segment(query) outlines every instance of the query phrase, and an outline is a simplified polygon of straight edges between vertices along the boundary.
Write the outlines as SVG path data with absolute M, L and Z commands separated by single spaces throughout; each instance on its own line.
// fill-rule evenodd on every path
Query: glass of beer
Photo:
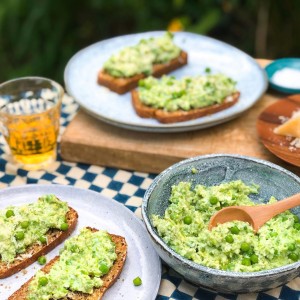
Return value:
M 13 159 L 23 168 L 27 170 L 35 170 L 44 169 L 56 159 L 57 138 L 59 133 L 61 104 L 64 92 L 63 88 L 57 83 L 49 79 L 40 77 L 24 77 L 5 82 L 0 85 L 0 124 L 2 133 L 10 149 Z

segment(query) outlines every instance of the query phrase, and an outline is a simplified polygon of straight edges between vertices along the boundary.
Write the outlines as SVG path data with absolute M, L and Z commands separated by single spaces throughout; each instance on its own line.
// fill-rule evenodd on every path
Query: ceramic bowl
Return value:
M 267 65 L 265 68 L 269 82 L 270 85 L 273 89 L 283 93 L 290 94 L 295 94 L 300 93 L 300 88 L 295 88 L 289 87 L 284 84 L 284 82 L 282 83 L 274 82 L 273 77 L 275 73 L 282 70 L 286 68 L 295 70 L 300 71 L 300 58 L 281 58 L 283 59 L 278 59 Z
M 218 154 L 196 157 L 182 161 L 170 167 L 157 176 L 146 192 L 142 204 L 142 215 L 148 232 L 155 248 L 162 260 L 189 281 L 199 286 L 220 292 L 229 293 L 241 293 L 256 292 L 273 288 L 282 285 L 300 275 L 300 261 L 287 265 L 269 270 L 256 272 L 237 272 L 225 271 L 214 269 L 197 264 L 181 256 L 168 247 L 165 243 L 158 235 L 155 229 L 152 225 L 149 217 L 153 214 L 163 215 L 168 205 L 172 185 L 177 184 L 181 181 L 191 181 L 193 185 L 198 184 L 209 186 L 240 179 L 247 184 L 255 183 L 260 186 L 260 192 L 256 195 L 251 195 L 251 199 L 255 202 L 259 203 L 268 199 L 273 195 L 279 200 L 300 192 L 300 178 L 288 171 L 276 165 L 269 162 L 253 158 L 236 155 L 228 155 Z M 291 211 L 300 217 L 300 206 Z M 198 174 L 192 174 L 191 169 L 196 167 Z

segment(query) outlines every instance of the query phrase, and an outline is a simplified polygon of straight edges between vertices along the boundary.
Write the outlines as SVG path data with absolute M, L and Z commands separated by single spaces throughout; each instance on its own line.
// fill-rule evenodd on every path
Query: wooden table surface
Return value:
M 64 160 L 94 164 L 99 165 L 152 173 L 158 173 L 174 163 L 186 158 L 200 155 L 216 153 L 239 154 L 264 159 L 275 163 L 300 175 L 300 169 L 285 162 L 275 156 L 266 149 L 259 140 L 256 128 L 256 122 L 260 113 L 268 106 L 286 95 L 267 91 L 255 105 L 237 118 L 226 123 L 209 128 L 190 132 L 176 133 L 150 133 L 138 132 L 112 126 L 94 118 L 81 110 L 78 113 L 68 126 L 61 139 L 61 154 Z M 270 61 L 264 60 L 258 60 L 262 67 Z

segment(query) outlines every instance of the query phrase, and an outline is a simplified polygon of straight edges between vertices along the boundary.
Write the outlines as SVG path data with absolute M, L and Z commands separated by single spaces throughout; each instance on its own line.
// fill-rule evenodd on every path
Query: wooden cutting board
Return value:
M 256 122 L 259 115 L 266 107 L 284 95 L 271 93 L 267 93 L 250 109 L 237 118 L 224 124 L 218 125 L 214 127 L 190 132 L 176 133 L 151 133 L 137 132 L 116 127 L 107 124 L 90 116 L 83 111 L 79 111 L 78 113 L 65 130 L 61 140 L 61 155 L 65 161 L 69 161 L 86 163 L 152 173 L 158 173 L 174 163 L 183 159 L 199 155 L 217 153 L 238 154 L 250 156 L 271 161 L 297 173 L 299 168 L 290 165 L 284 162 L 272 154 L 263 146 L 258 137 L 256 130 Z M 260 60 L 262 67 L 270 61 Z

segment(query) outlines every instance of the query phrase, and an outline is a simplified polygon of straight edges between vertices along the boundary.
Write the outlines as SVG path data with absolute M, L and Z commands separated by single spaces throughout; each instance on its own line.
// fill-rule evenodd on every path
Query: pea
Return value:
M 47 242 L 47 240 L 45 236 L 41 236 L 39 239 L 39 240 L 42 244 L 46 244 Z
M 288 256 L 291 260 L 296 261 L 298 261 L 299 257 L 299 255 L 293 252 L 288 255 Z
M 294 251 L 296 248 L 295 244 L 290 244 L 288 247 L 289 252 L 290 251 Z
M 225 238 L 226 242 L 231 243 L 235 242 L 234 241 L 233 237 L 231 236 L 233 235 L 227 235 Z
M 144 87 L 145 85 L 145 81 L 143 80 L 139 80 L 138 85 L 140 87 Z
M 45 264 L 47 260 L 45 256 L 41 256 L 38 258 L 38 262 L 40 265 L 44 265 Z
M 191 170 L 192 174 L 197 174 L 198 172 L 199 171 L 195 168 L 192 168 Z
M 254 255 L 251 255 L 250 259 L 252 263 L 258 263 L 258 256 L 256 254 L 252 254 Z
M 142 283 L 142 281 L 140 277 L 137 277 L 133 279 L 133 284 L 136 286 L 140 286 Z
M 297 215 L 293 215 L 294 221 L 294 223 L 299 223 L 299 217 Z
M 70 248 L 71 252 L 74 253 L 78 250 L 78 246 L 76 245 L 72 245 Z
M 68 230 L 69 226 L 68 223 L 63 223 L 60 228 L 63 232 L 64 231 Z
M 247 253 L 251 258 L 251 255 L 255 254 L 254 253 L 253 249 L 251 247 L 250 249 Z
M 25 236 L 24 233 L 25 232 L 18 231 L 20 232 L 16 232 L 15 236 L 16 240 L 23 240 Z
M 29 227 L 29 221 L 22 221 L 20 224 L 21 228 L 26 229 Z
M 300 223 L 294 223 L 293 227 L 298 230 L 300 230 Z
M 240 231 L 238 227 L 236 226 L 234 226 L 230 228 L 230 232 L 233 234 L 238 234 Z
M 251 265 L 251 259 L 249 258 L 243 258 L 242 261 L 242 265 L 249 266 Z
M 172 94 L 172 98 L 175 99 L 179 98 L 186 94 L 187 93 L 183 90 L 180 91 L 176 92 L 173 92 Z
M 248 252 L 250 249 L 250 245 L 248 243 L 244 242 L 241 244 L 240 250 L 241 248 L 241 251 L 246 252 Z
M 108 266 L 106 264 L 102 263 L 101 265 L 100 263 L 99 270 L 100 270 L 102 274 L 107 274 L 109 270 Z
M 38 282 L 40 286 L 46 286 L 48 284 L 48 280 L 47 277 L 40 277 Z
M 7 210 L 6 213 L 6 217 L 9 218 L 13 216 L 15 216 L 14 211 L 12 210 Z
M 183 220 L 184 224 L 190 225 L 192 222 L 192 218 L 189 216 L 185 216 Z
M 219 201 L 217 197 L 215 196 L 211 196 L 209 200 L 210 204 L 214 205 L 218 203 Z

